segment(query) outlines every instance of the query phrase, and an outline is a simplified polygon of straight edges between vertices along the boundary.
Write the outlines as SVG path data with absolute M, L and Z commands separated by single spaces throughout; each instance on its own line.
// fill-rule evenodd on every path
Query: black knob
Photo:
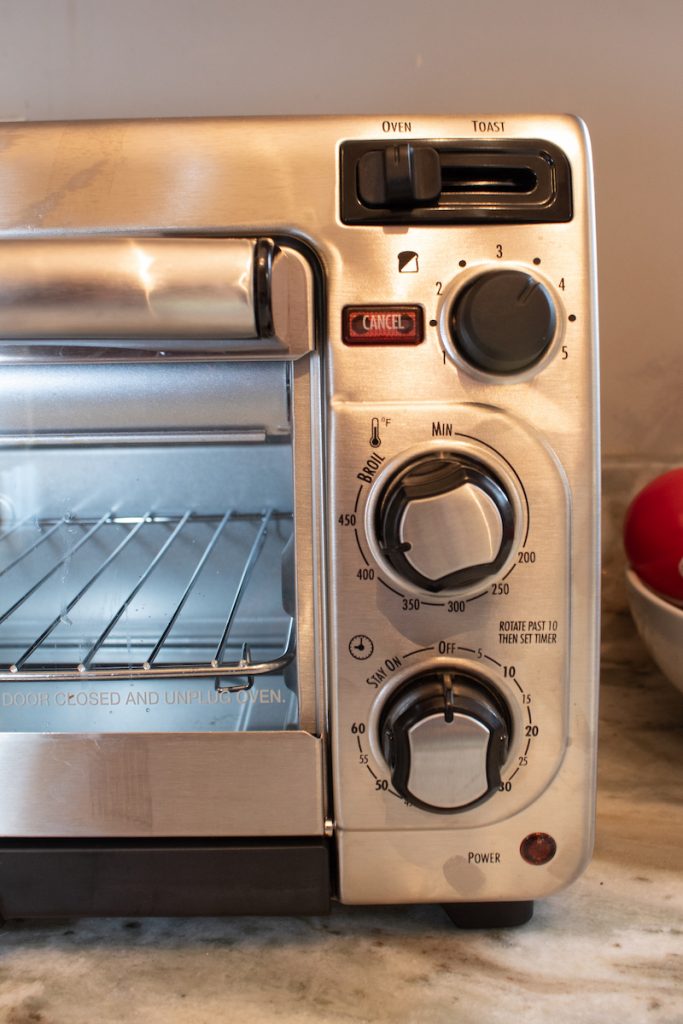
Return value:
M 483 371 L 496 374 L 513 374 L 529 368 L 540 360 L 548 348 L 555 334 L 557 318 L 554 304 L 545 286 L 530 274 L 517 270 L 499 270 L 484 273 L 475 279 L 457 296 L 451 315 L 450 329 L 455 346 L 465 360 Z
M 391 772 L 392 785 L 403 797 L 422 809 L 438 813 L 452 813 L 472 808 L 490 797 L 500 787 L 502 767 L 508 755 L 511 733 L 511 719 L 507 704 L 489 681 L 464 671 L 435 668 L 414 676 L 391 695 L 380 719 L 380 739 L 383 754 Z
M 387 483 L 377 502 L 375 529 L 381 551 L 389 563 L 402 578 L 429 592 L 453 591 L 474 585 L 497 573 L 508 559 L 514 537 L 514 515 L 512 503 L 503 485 L 487 466 L 463 454 L 449 450 L 436 450 L 420 457 L 407 464 Z

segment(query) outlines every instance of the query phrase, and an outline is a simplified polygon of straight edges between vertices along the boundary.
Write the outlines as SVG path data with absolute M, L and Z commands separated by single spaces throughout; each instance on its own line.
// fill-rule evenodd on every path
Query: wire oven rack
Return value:
M 247 593 L 268 536 L 280 532 L 273 529 L 278 523 L 291 523 L 292 513 L 267 508 L 254 513 L 234 509 L 215 514 L 201 513 L 188 509 L 181 513 L 159 514 L 151 510 L 142 515 L 122 516 L 111 510 L 99 516 L 26 517 L 8 525 L 0 533 L 0 625 L 16 622 L 27 602 L 44 588 L 75 555 L 102 540 L 104 532 L 117 527 L 114 546 L 103 556 L 101 546 L 92 550 L 87 573 L 36 637 L 18 645 L 22 648 L 10 664 L 0 667 L 0 682 L 91 681 L 195 678 L 214 678 L 217 691 L 249 689 L 257 676 L 281 674 L 295 657 L 296 638 L 293 617 L 285 614 L 277 641 L 264 644 L 278 652 L 267 660 L 253 661 L 250 640 L 237 641 L 232 637 L 239 609 Z M 167 660 L 174 648 L 191 646 L 173 638 L 174 628 L 219 543 L 240 523 L 253 526 L 242 563 L 232 572 L 235 582 L 226 599 L 221 628 L 211 642 L 212 657 L 202 660 Z M 127 643 L 128 662 L 103 661 L 117 625 L 161 564 L 170 562 L 182 536 L 198 524 L 206 524 L 197 557 L 181 578 L 174 579 L 173 610 L 151 642 Z M 129 555 L 136 544 L 140 562 L 122 600 L 74 664 L 37 661 L 47 647 L 59 648 L 53 636 L 101 579 L 105 582 L 127 549 Z M 26 564 L 32 555 L 50 551 L 50 539 L 67 526 L 70 540 L 56 554 L 53 548 L 40 566 L 38 578 L 3 607 L 3 577 Z M 10 538 L 27 528 L 39 530 L 39 536 L 26 546 L 12 547 L 10 560 L 3 558 Z M 141 661 L 130 661 L 131 646 L 145 651 Z M 281 555 L 287 538 L 275 537 Z M 227 655 L 237 647 L 240 656 L 230 661 Z M 154 526 L 156 539 L 146 536 Z M 67 640 L 62 646 L 75 646 Z

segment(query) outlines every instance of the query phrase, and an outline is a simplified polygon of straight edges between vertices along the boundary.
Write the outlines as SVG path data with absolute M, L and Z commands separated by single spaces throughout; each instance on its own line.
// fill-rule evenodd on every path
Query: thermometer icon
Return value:
M 372 418 L 371 425 L 370 447 L 377 448 L 382 444 L 379 434 L 379 418 Z

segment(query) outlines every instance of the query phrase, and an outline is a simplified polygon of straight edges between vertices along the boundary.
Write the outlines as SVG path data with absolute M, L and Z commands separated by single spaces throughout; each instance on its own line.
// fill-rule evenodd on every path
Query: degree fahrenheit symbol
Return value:
M 357 660 L 367 660 L 373 653 L 374 649 L 374 645 L 371 639 L 367 635 L 359 634 L 352 637 L 349 643 L 349 653 Z

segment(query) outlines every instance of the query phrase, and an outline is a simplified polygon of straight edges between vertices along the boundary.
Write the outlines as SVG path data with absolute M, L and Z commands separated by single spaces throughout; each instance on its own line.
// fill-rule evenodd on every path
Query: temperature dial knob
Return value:
M 509 751 L 511 724 L 508 706 L 492 685 L 480 677 L 463 671 L 440 668 L 426 671 L 411 678 L 391 696 L 380 720 L 380 737 L 383 754 L 390 768 L 393 786 L 403 797 L 422 809 L 437 813 L 452 813 L 472 808 L 490 797 L 501 785 L 500 771 Z
M 517 270 L 499 270 L 487 272 L 475 278 L 457 297 L 451 314 L 450 329 L 455 347 L 464 359 L 475 367 L 488 373 L 505 375 L 522 372 L 537 363 L 546 352 L 555 334 L 557 318 L 553 300 L 544 285 L 530 274 Z
M 504 487 L 489 468 L 466 455 L 448 450 L 435 450 L 405 465 L 388 483 L 378 500 L 375 527 L 380 548 L 385 558 L 402 578 L 429 592 L 453 591 L 474 585 L 497 573 L 507 561 L 514 539 L 514 514 L 512 504 Z

